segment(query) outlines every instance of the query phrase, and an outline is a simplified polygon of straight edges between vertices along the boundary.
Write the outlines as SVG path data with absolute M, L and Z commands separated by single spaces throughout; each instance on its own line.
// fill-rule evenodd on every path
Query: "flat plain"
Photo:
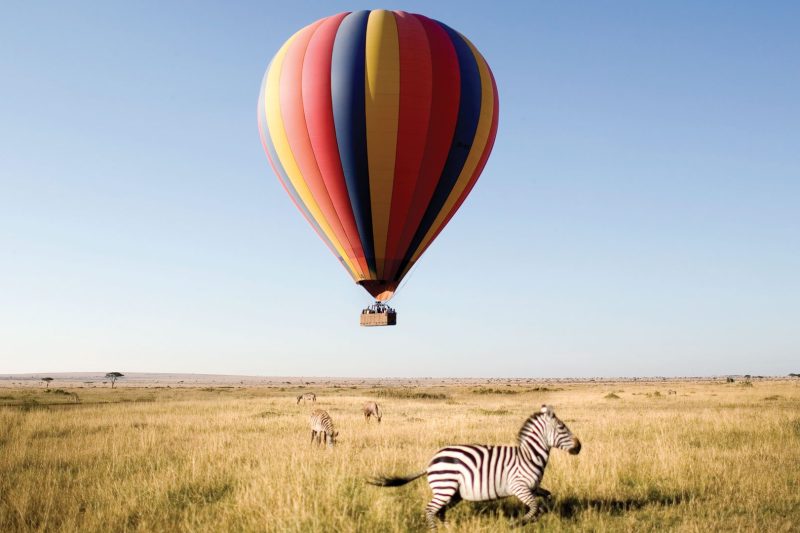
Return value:
M 425 530 L 423 510 L 431 494 L 424 478 L 400 488 L 377 488 L 364 482 L 376 474 L 404 474 L 421 471 L 433 453 L 442 445 L 472 443 L 513 444 L 522 421 L 542 405 L 549 403 L 584 444 L 577 457 L 553 449 L 542 485 L 554 493 L 545 513 L 528 531 L 800 531 L 800 379 L 608 381 L 484 380 L 232 380 L 218 384 L 121 379 L 113 390 L 107 383 L 55 379 L 47 389 L 41 380 L 0 381 L 0 531 L 151 531 L 400 532 Z M 507 499 L 488 503 L 461 503 L 450 511 L 444 531 L 511 531 L 525 510 L 518 501 Z M 330 412 L 341 435 L 333 451 L 309 445 L 308 413 L 316 407 Z M 383 423 L 365 422 L 359 407 L 367 400 L 377 400 L 383 411 Z M 295 403 L 297 394 L 315 391 L 318 401 Z

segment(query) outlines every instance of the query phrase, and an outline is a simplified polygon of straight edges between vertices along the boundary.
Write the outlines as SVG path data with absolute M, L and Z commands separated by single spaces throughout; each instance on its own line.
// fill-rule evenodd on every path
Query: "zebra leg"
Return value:
M 311 432 L 311 440 L 310 444 L 313 445 L 315 440 L 316 432 L 317 431 L 313 430 Z
M 541 512 L 548 512 L 552 510 L 554 501 L 552 495 L 550 491 L 542 487 L 536 487 L 533 491 L 535 496 L 542 499 L 541 504 L 544 508 L 540 508 Z
M 451 498 L 449 502 L 437 512 L 436 516 L 442 523 L 446 523 L 446 512 L 460 502 L 462 498 L 457 491 Z
M 456 482 L 456 484 L 445 486 L 437 486 L 434 490 L 433 498 L 426 507 L 426 521 L 430 529 L 436 529 L 437 525 L 437 518 L 444 521 L 445 514 L 448 507 L 451 507 L 461 499 L 457 496 L 458 486 Z M 452 499 L 459 498 L 454 501 Z
M 512 490 L 513 494 L 521 501 L 528 506 L 529 510 L 522 518 L 520 521 L 520 525 L 522 525 L 533 522 L 537 520 L 541 512 L 539 507 L 539 503 L 533 491 L 528 487 L 519 487 Z

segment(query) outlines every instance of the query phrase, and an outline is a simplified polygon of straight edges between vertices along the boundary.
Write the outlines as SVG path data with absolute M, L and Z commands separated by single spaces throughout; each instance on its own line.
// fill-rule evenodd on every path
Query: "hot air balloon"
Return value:
M 377 300 L 362 312 L 361 325 L 394 324 L 396 313 L 386 305 L 403 279 L 463 203 L 484 168 L 495 139 L 499 110 L 496 84 L 487 62 L 468 39 L 445 24 L 421 15 L 399 11 L 373 10 L 337 14 L 317 21 L 298 31 L 284 43 L 267 68 L 259 95 L 258 120 L 262 143 L 275 173 L 292 200 L 355 281 Z

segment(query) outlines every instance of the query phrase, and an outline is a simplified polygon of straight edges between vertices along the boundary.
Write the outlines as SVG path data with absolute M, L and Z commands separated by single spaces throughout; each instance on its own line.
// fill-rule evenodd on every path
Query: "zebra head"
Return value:
M 559 418 L 555 414 L 551 406 L 546 405 L 542 405 L 541 410 L 542 417 L 544 421 L 544 436 L 549 447 L 554 447 L 564 450 L 573 455 L 579 454 L 581 447 L 581 442 Z
M 336 440 L 340 432 L 336 431 L 332 431 L 332 432 L 326 435 L 327 445 L 328 448 L 333 448 L 336 443 Z

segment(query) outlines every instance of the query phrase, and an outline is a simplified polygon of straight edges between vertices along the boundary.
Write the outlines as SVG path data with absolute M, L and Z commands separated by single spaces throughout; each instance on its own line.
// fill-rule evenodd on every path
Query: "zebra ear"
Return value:
M 548 405 L 543 404 L 541 408 L 541 413 L 551 417 L 554 416 L 554 412 L 552 407 Z

